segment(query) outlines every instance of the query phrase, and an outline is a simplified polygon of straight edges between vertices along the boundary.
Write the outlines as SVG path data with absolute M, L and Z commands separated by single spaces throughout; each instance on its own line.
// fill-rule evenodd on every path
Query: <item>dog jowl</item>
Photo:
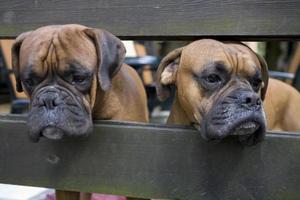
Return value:
M 266 128 L 266 124 L 265 115 L 262 104 L 265 95 L 268 82 L 268 77 L 267 66 L 264 60 L 245 45 L 238 43 L 224 43 L 213 40 L 206 39 L 194 42 L 182 48 L 177 49 L 167 55 L 162 61 L 159 67 L 157 78 L 158 82 L 157 87 L 157 92 L 161 100 L 167 99 L 170 92 L 170 86 L 175 84 L 176 94 L 168 121 L 172 124 L 193 125 L 199 130 L 203 138 L 210 140 L 217 140 L 222 139 L 230 135 L 238 135 L 241 141 L 247 144 L 254 144 L 262 140 L 265 134 Z

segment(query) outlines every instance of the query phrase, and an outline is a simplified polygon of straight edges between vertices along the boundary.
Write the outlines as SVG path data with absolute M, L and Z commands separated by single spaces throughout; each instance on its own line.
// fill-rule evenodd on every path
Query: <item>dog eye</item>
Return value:
M 216 83 L 221 82 L 221 78 L 216 74 L 211 74 L 207 76 L 205 80 L 209 83 Z
M 82 75 L 73 75 L 73 81 L 71 82 L 76 83 L 83 83 L 86 79 L 86 77 Z
M 26 86 L 33 87 L 34 86 L 34 82 L 33 79 L 29 78 L 25 80 L 24 79 L 24 83 Z
M 258 80 L 251 81 L 253 82 L 251 84 L 254 90 L 257 91 L 260 87 L 262 83 L 262 80 L 258 79 Z

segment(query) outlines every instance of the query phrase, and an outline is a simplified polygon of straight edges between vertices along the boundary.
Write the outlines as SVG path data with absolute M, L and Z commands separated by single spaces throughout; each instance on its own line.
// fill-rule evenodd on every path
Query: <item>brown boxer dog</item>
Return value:
M 300 131 L 300 122 L 299 124 L 300 116 L 300 94 L 296 89 L 289 85 L 281 81 L 274 79 L 270 78 L 269 81 L 268 88 L 264 102 L 264 106 L 266 114 L 268 128 L 269 130 L 286 131 Z
M 122 120 L 131 121 L 148 122 L 147 100 L 145 91 L 142 83 L 138 75 L 134 69 L 123 63 L 125 55 L 125 48 L 121 41 L 110 33 L 104 30 L 91 28 L 79 25 L 55 25 L 42 27 L 33 31 L 24 33 L 17 37 L 16 41 L 12 49 L 12 61 L 17 83 L 17 89 L 19 92 L 24 91 L 30 99 L 30 108 L 28 118 L 29 137 L 36 142 L 42 137 L 57 140 L 67 136 L 84 136 L 88 135 L 92 128 L 92 119 Z
M 159 66 L 157 74 L 157 90 L 158 96 L 161 100 L 165 100 L 169 95 L 171 86 L 175 86 L 176 90 L 175 99 L 172 106 L 170 115 L 168 119 L 168 124 L 194 125 L 200 132 L 203 138 L 207 140 L 217 140 L 222 139 L 230 135 L 238 135 L 240 141 L 246 144 L 252 145 L 262 140 L 265 134 L 266 126 L 265 114 L 262 105 L 262 101 L 265 96 L 268 83 L 268 72 L 266 63 L 261 57 L 257 55 L 248 47 L 239 43 L 224 43 L 214 40 L 204 39 L 193 42 L 182 48 L 177 49 L 170 53 L 164 58 Z

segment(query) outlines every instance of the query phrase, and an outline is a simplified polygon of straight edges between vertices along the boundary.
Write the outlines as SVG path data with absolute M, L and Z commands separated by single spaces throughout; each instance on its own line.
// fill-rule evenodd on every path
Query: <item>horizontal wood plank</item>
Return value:
M 151 1 L 135 0 L 91 0 L 87 1 L 75 0 L 58 1 L 38 0 L 1 0 L 0 5 L 0 38 L 12 38 L 23 32 L 42 26 L 52 24 L 56 24 L 77 23 L 93 27 L 104 28 L 110 31 L 123 39 L 193 39 L 203 37 L 208 37 L 222 39 L 255 40 L 260 39 L 299 39 L 300 35 L 300 4 L 298 0 L 288 0 L 284 1 L 272 0 L 244 0 L 240 1 L 232 0 L 213 0 L 209 1 L 197 0 L 155 0 Z
M 95 122 L 93 134 L 86 138 L 68 138 L 61 141 L 51 141 L 43 139 L 38 143 L 31 143 L 27 137 L 26 130 L 25 117 L 19 116 L 0 116 L 0 182 L 5 183 L 47 187 L 68 190 L 107 193 L 143 197 L 181 199 L 185 200 L 244 199 L 265 199 L 269 200 L 298 199 L 300 195 L 299 187 L 300 183 L 300 134 L 292 133 L 269 133 L 265 141 L 258 145 L 250 147 L 241 145 L 236 138 L 230 138 L 219 143 L 207 143 L 200 136 L 198 132 L 190 128 L 115 122 Z

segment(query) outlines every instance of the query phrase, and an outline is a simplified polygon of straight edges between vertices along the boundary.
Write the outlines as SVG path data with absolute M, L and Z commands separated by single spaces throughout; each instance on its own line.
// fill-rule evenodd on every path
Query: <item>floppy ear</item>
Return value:
M 156 81 L 156 89 L 158 97 L 161 101 L 163 101 L 167 99 L 170 95 L 171 90 L 170 86 L 175 83 L 176 78 L 177 70 L 179 66 L 179 62 L 183 47 L 176 49 L 171 52 L 166 56 L 163 58 L 158 67 Z
M 269 79 L 268 68 L 267 64 L 264 58 L 258 54 L 256 54 L 261 66 L 261 70 L 263 82 L 264 84 L 262 88 L 261 89 L 261 99 L 264 100 L 267 90 L 268 84 Z
M 264 83 L 262 88 L 261 89 L 261 99 L 264 100 L 267 90 L 269 78 L 268 68 L 267 64 L 265 60 L 262 56 L 255 52 L 247 45 L 241 42 L 233 42 L 241 45 L 242 45 L 246 47 L 256 55 L 259 61 L 261 66 L 261 70 L 263 83 Z
M 126 50 L 121 40 L 116 37 L 112 34 L 104 30 L 90 28 L 83 31 L 91 38 L 95 45 L 98 58 L 98 78 L 99 84 L 102 90 L 105 91 L 109 90 L 111 87 L 111 80 L 114 75 L 119 71 L 121 67 L 125 57 Z
M 16 83 L 16 88 L 18 92 L 22 92 L 23 90 L 20 77 L 20 71 L 19 60 L 19 56 L 20 50 L 22 43 L 27 36 L 32 32 L 30 30 L 29 32 L 25 32 L 19 35 L 16 39 L 13 45 L 11 50 L 12 58 L 12 68 L 15 75 Z

